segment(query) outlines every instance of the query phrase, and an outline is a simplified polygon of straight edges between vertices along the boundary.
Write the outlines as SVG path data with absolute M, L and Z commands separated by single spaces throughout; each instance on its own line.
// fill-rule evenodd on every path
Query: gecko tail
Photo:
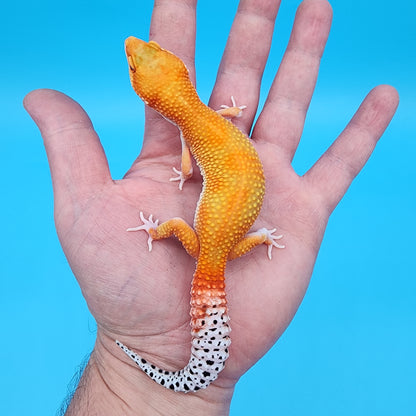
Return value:
M 176 391 L 185 393 L 194 392 L 207 387 L 212 382 L 218 378 L 218 374 L 224 369 L 225 362 L 229 355 L 228 348 L 231 342 L 229 335 L 231 330 L 228 324 L 229 319 L 225 308 L 214 307 L 207 310 L 207 314 L 204 319 L 204 324 L 197 330 L 193 328 L 192 335 L 191 357 L 187 365 L 182 369 L 175 371 L 168 371 L 157 367 L 140 356 L 118 341 L 116 343 L 139 367 L 143 371 L 153 380 L 163 387 Z

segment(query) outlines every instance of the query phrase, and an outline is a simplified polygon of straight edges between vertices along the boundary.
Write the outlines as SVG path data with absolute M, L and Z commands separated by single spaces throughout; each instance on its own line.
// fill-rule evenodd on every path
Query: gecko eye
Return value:
M 128 62 L 130 70 L 134 73 L 136 70 L 136 66 L 135 68 L 134 62 L 131 56 L 128 56 Z

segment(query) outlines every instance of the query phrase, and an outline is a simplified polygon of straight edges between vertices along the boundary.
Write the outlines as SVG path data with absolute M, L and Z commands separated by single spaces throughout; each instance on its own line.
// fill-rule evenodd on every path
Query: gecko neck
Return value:
M 179 86 L 175 86 L 175 91 L 165 91 L 165 96 L 163 100 L 155 98 L 148 100 L 142 97 L 146 103 L 179 128 L 192 152 L 195 146 L 204 144 L 204 146 L 209 145 L 210 149 L 214 145 L 218 148 L 224 147 L 224 141 L 228 141 L 230 137 L 230 130 L 238 130 L 235 126 L 201 101 L 193 85 L 188 79 Z M 215 135 L 215 140 L 211 139 Z M 206 141 L 207 137 L 209 141 Z

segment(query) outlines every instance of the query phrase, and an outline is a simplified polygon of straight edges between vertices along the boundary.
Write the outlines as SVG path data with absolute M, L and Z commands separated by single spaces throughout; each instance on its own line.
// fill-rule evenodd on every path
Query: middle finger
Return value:
M 311 100 L 317 77 L 320 62 L 329 33 L 332 17 L 332 8 L 326 0 L 304 0 L 298 8 L 289 42 L 275 79 L 273 83 L 262 112 L 259 117 L 253 132 L 253 137 L 277 144 L 287 158 L 291 161 L 298 145 L 302 133 L 307 110 Z

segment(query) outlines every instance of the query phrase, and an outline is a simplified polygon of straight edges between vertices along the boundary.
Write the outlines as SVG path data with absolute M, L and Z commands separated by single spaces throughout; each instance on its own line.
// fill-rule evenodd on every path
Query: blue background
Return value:
M 416 6 L 409 0 L 333 0 L 334 20 L 301 144 L 294 163 L 298 172 L 303 173 L 340 132 L 370 89 L 380 83 L 390 83 L 398 89 L 402 100 L 398 111 L 371 159 L 331 218 L 307 295 L 291 325 L 271 351 L 238 382 L 232 405 L 231 415 L 416 415 L 416 334 L 415 193 L 416 32 L 414 20 Z M 67 394 L 67 386 L 83 358 L 92 349 L 95 338 L 95 325 L 59 245 L 53 223 L 52 189 L 46 157 L 39 133 L 20 104 L 24 95 L 32 89 L 46 87 L 63 91 L 79 101 L 90 115 L 106 149 L 113 176 L 119 179 L 137 156 L 143 130 L 143 106 L 130 88 L 123 48 L 123 39 L 132 34 L 147 39 L 152 5 L 152 1 L 23 1 L 3 4 L 0 19 L 0 109 L 1 233 L 0 294 L 1 340 L 0 415 L 53 415 Z M 207 101 L 238 1 L 209 0 L 200 2 L 198 12 L 197 67 L 199 94 Z M 282 55 L 299 1 L 283 0 L 277 23 L 271 55 L 264 79 L 263 99 Z

